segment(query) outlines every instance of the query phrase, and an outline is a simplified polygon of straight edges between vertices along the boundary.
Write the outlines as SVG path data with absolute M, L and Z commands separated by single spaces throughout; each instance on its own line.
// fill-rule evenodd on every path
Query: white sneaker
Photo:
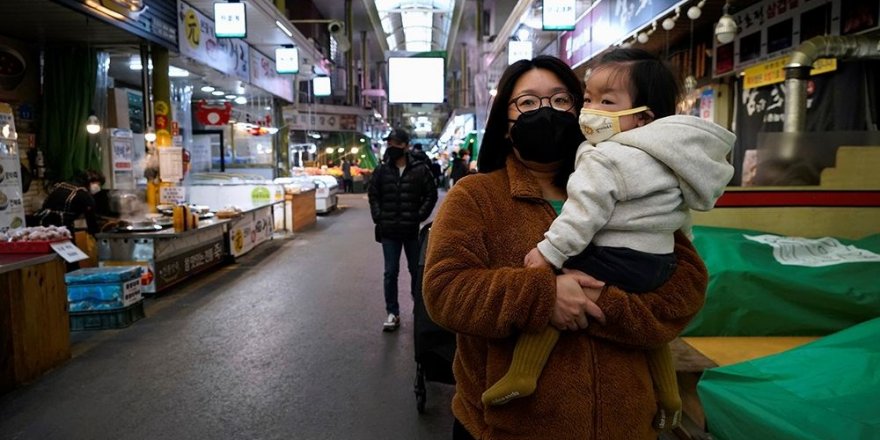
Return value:
M 387 332 L 391 332 L 397 330 L 400 325 L 400 320 L 398 316 L 393 314 L 389 314 L 383 324 L 383 331 Z

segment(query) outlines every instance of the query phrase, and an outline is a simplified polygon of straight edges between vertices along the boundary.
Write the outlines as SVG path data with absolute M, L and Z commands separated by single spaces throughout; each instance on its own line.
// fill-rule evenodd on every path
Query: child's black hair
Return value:
M 656 56 L 642 49 L 630 48 L 619 48 L 611 51 L 603 55 L 593 67 L 593 71 L 610 67 L 620 69 L 619 73 L 629 73 L 629 88 L 633 107 L 648 106 L 656 119 L 676 114 L 682 91 L 679 79 L 669 65 Z

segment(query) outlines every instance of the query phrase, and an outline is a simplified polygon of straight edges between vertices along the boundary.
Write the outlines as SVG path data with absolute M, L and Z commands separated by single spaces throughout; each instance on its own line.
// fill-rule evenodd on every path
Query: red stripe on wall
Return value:
M 715 208 L 728 207 L 880 207 L 880 191 L 731 191 L 723 194 L 716 204 Z

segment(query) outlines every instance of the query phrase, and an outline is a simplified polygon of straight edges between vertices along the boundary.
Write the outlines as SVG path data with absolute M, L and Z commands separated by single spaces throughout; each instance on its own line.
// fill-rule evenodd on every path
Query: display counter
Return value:
M 308 189 L 293 193 L 287 193 L 285 197 L 288 203 L 288 207 L 289 213 L 287 217 L 291 222 L 289 229 L 295 232 L 304 230 L 314 225 L 317 221 L 316 200 L 316 193 L 315 189 Z
M 272 239 L 273 235 L 275 222 L 274 217 L 276 205 L 282 205 L 286 202 L 281 201 L 243 207 L 240 215 L 229 219 L 228 234 L 228 248 L 232 257 L 239 257 L 249 252 L 260 244 Z
M 17 386 L 31 381 L 70 358 L 70 341 L 67 293 L 64 282 L 65 264 L 56 254 L 0 254 L 0 394 Z
M 146 294 L 155 294 L 193 275 L 222 263 L 227 255 L 226 236 L 231 224 L 230 220 L 216 219 L 201 220 L 197 229 L 179 232 L 169 228 L 153 232 L 110 232 L 97 234 L 99 265 L 106 266 L 139 265 L 144 267 L 142 278 L 142 292 Z

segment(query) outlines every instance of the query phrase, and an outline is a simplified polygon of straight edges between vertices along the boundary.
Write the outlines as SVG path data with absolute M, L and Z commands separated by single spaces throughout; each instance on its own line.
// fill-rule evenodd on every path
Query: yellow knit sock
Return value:
M 658 412 L 655 416 L 654 427 L 660 430 L 670 430 L 680 425 L 682 414 L 682 402 L 679 392 L 675 370 L 669 346 L 667 345 L 648 353 L 647 358 L 658 402 Z
M 537 333 L 525 333 L 521 335 L 514 350 L 511 366 L 505 376 L 482 394 L 482 401 L 484 405 L 502 405 L 516 398 L 528 396 L 534 392 L 537 380 L 553 348 L 559 337 L 559 332 L 550 326 Z

